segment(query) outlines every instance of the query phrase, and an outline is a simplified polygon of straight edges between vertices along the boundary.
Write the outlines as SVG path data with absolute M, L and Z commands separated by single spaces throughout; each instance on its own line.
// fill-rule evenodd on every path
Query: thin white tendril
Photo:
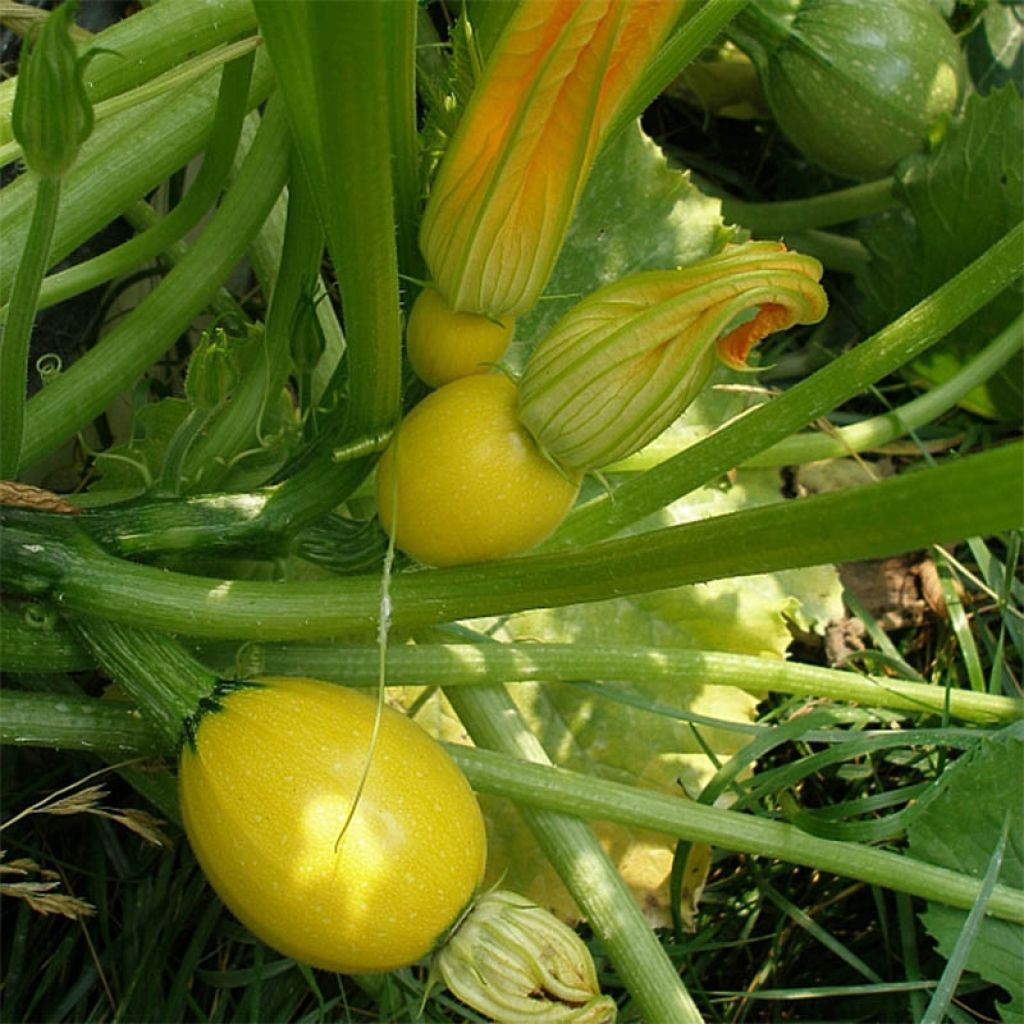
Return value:
M 370 736 L 366 760 L 353 799 L 334 844 L 334 853 L 338 853 L 364 791 L 378 740 L 384 707 L 387 676 L 387 653 L 392 614 L 390 587 L 394 559 L 398 512 L 397 469 L 397 454 L 398 436 L 396 431 L 394 438 L 393 465 L 391 495 L 391 526 L 388 532 L 388 543 L 382 568 L 378 614 L 377 646 L 378 650 L 377 701 L 375 716 Z

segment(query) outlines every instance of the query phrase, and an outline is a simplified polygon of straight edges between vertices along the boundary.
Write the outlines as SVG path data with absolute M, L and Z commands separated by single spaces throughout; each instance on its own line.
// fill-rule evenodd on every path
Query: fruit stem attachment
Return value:
M 74 629 L 94 654 L 101 668 L 131 697 L 158 730 L 171 749 L 178 750 L 186 735 L 194 730 L 194 719 L 203 711 L 216 706 L 215 692 L 221 680 L 191 657 L 179 643 L 166 635 L 147 629 L 127 627 L 99 618 L 83 618 L 73 621 Z

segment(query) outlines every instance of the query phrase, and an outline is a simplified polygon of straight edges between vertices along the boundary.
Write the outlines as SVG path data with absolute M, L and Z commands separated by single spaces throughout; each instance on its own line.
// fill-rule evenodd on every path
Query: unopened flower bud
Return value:
M 84 88 L 83 69 L 88 57 L 80 58 L 69 31 L 76 7 L 75 0 L 68 0 L 48 16 L 37 33 L 19 70 L 12 112 L 12 132 L 22 148 L 25 161 L 29 168 L 43 177 L 59 177 L 68 170 L 76 158 L 80 147 L 90 134 L 93 126 L 92 106 Z
M 614 1000 L 600 993 L 595 968 L 588 949 L 575 931 L 538 905 L 515 893 L 498 890 L 481 897 L 465 920 L 434 958 L 434 970 L 454 995 L 467 1004 L 496 1022 L 549 1022 L 553 1024 L 611 1024 L 617 1015 Z
M 598 290 L 573 307 L 540 342 L 528 361 L 520 389 L 518 415 L 547 455 L 569 470 L 597 469 L 634 453 L 651 441 L 682 413 L 704 386 L 717 360 L 744 369 L 749 351 L 763 336 L 798 323 L 815 323 L 824 316 L 828 303 L 819 282 L 822 268 L 815 259 L 788 251 L 781 243 L 753 242 L 729 247 L 720 254 L 682 269 L 636 273 Z

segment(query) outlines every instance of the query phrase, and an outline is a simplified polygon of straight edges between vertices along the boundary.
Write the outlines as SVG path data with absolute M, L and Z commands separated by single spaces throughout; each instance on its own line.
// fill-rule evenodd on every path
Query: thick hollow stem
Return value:
M 756 508 L 568 551 L 469 566 L 398 574 L 391 580 L 392 622 L 398 629 L 538 607 L 553 607 L 647 592 L 706 580 L 895 554 L 932 544 L 1015 529 L 1024 517 L 1019 482 L 1023 443 L 1014 444 L 854 489 Z M 194 577 L 119 560 L 103 552 L 79 530 L 70 517 L 4 508 L 0 579 L 10 593 L 51 594 L 67 608 L 117 621 L 196 636 L 283 639 L 314 638 L 375 631 L 379 613 L 379 581 L 375 575 L 311 582 L 255 582 Z
M 700 1013 L 608 855 L 589 826 L 575 815 L 520 804 L 518 808 L 542 848 L 600 940 L 646 1020 L 702 1021 Z M 520 717 L 518 710 L 502 686 L 445 691 L 455 710 L 474 742 L 513 757 L 549 765 L 546 753 Z

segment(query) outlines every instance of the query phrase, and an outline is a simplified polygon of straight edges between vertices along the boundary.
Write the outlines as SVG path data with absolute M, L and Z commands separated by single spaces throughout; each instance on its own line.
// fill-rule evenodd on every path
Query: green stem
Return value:
M 0 342 L 0 479 L 13 479 L 19 467 L 24 435 L 28 357 L 31 334 L 41 282 L 49 260 L 61 189 L 61 178 L 40 177 L 37 181 L 36 201 L 20 263 L 17 270 Z
M 183 261 L 96 345 L 28 403 L 21 465 L 30 465 L 73 436 L 156 361 L 191 324 L 196 314 L 216 295 L 220 285 L 237 263 L 284 183 L 287 166 L 286 127 L 279 104 L 269 102 L 261 127 L 239 174 L 206 229 Z
M 568 809 L 544 810 L 519 803 L 519 811 L 604 948 L 646 1020 L 659 1021 L 699 1022 L 703 1019 L 660 943 L 651 931 L 625 883 L 589 825 Z M 503 687 L 446 690 L 446 695 L 475 744 L 551 768 L 547 755 Z
M 945 715 L 967 722 L 990 725 L 1010 723 L 1024 717 L 1024 703 L 1019 699 L 791 662 L 721 652 L 647 647 L 640 645 L 590 645 L 531 643 L 491 645 L 431 644 L 391 647 L 386 660 L 390 684 L 455 687 L 522 682 L 561 683 L 597 679 L 645 686 L 671 681 L 686 689 L 713 686 L 737 687 L 760 693 L 781 693 L 924 714 Z M 222 642 L 201 645 L 200 658 L 235 676 L 241 669 L 236 659 L 244 658 L 243 675 L 301 675 L 335 681 L 351 686 L 377 686 L 380 654 L 376 646 L 352 647 L 335 644 L 275 644 Z M 9 671 L 83 671 L 95 663 L 59 620 L 31 624 L 15 609 L 6 609 L 0 620 L 0 668 Z
M 802 199 L 770 202 L 749 202 L 731 197 L 722 197 L 722 215 L 727 222 L 739 224 L 751 230 L 757 237 L 777 237 L 790 232 L 799 232 L 833 226 L 899 207 L 901 203 L 894 193 L 895 179 L 890 177 Z
M 14 284 L 0 341 L 0 479 L 13 479 L 17 472 L 25 434 L 26 389 L 29 378 L 29 344 L 32 338 L 32 324 L 35 318 L 40 286 L 47 268 L 60 199 L 60 178 L 40 177 L 36 186 L 36 201 L 23 254 L 14 277 Z
M 400 388 L 401 333 L 392 158 L 394 111 L 381 108 L 381 97 L 394 98 L 393 74 L 403 75 L 407 55 L 395 51 L 394 36 L 408 43 L 408 33 L 399 29 L 406 19 L 408 3 L 353 2 L 340 4 L 300 1 L 286 5 L 260 0 L 255 8 L 272 57 L 296 145 L 315 195 L 342 295 L 347 343 L 348 392 L 342 441 L 391 426 L 397 414 Z M 345 475 L 365 474 L 371 463 L 350 464 Z M 323 465 L 316 472 L 323 481 Z
M 415 15 L 415 5 L 408 0 L 382 4 L 371 0 L 355 1 L 342 4 L 311 3 L 309 14 L 315 65 L 322 155 L 333 199 L 327 210 L 322 209 L 327 239 L 341 291 L 348 342 L 348 403 L 345 438 L 351 439 L 392 426 L 399 412 L 402 344 L 396 235 L 392 131 L 410 101 L 405 95 L 401 112 L 390 109 L 398 91 L 393 76 L 410 85 L 408 64 L 415 54 L 396 49 L 396 41 L 411 49 L 415 33 L 408 30 L 408 18 Z M 381 110 L 381 97 L 388 97 L 389 109 Z
M 34 602 L 23 602 L 4 596 L 0 609 L 0 671 L 19 673 L 56 673 L 84 671 L 94 667 L 96 662 L 82 645 L 66 622 L 51 611 Z
M 40 290 L 39 308 L 49 307 L 130 271 L 154 258 L 187 233 L 213 205 L 227 177 L 238 143 L 242 122 L 247 109 L 254 56 L 250 53 L 224 66 L 216 111 L 199 173 L 183 200 L 168 214 L 147 231 L 96 257 L 46 278 Z
M 74 165 L 62 180 L 61 210 L 55 230 L 51 263 L 62 259 L 191 159 L 206 144 L 218 92 L 218 74 L 212 71 L 197 82 L 141 104 L 98 124 L 81 149 Z M 34 191 L 31 177 L 23 175 L 4 189 L 4 201 L 0 206 L 0 236 L 6 241 L 0 248 L 0 301 L 6 301 L 31 213 Z M 262 103 L 273 86 L 272 72 L 265 54 L 257 50 L 249 107 Z
M 403 275 L 422 278 L 425 272 L 417 238 L 420 215 L 421 190 L 419 179 L 419 144 L 416 119 L 416 52 L 418 5 L 411 3 L 392 3 L 389 27 L 393 50 L 397 55 L 388 78 L 389 92 L 386 108 L 391 114 L 390 137 L 392 143 L 398 266 Z
M 253 30 L 255 22 L 250 0 L 190 0 L 188 5 L 154 5 L 119 21 L 92 37 L 87 49 L 100 51 L 90 60 L 85 77 L 88 95 L 93 104 L 136 88 L 180 64 L 187 59 Z M 13 136 L 10 126 L 10 116 L 17 79 L 10 78 L 0 85 L 0 142 L 7 143 Z
M 407 628 L 538 607 L 552 607 L 624 596 L 713 579 L 895 554 L 927 545 L 1016 528 L 1024 518 L 1019 482 L 1024 443 L 1017 443 L 853 489 L 783 502 L 576 549 L 473 566 L 402 573 L 391 579 L 392 617 L 395 628 Z M 314 638 L 375 630 L 379 612 L 379 579 L 374 575 L 310 582 L 262 582 L 201 578 L 122 561 L 103 552 L 76 526 L 77 517 L 0 508 L 5 528 L 0 535 L 0 580 L 8 592 L 53 596 L 66 608 L 126 623 L 197 636 L 277 639 Z
M 138 233 L 148 231 L 161 223 L 162 218 L 147 200 L 140 199 L 122 211 L 121 217 Z M 207 307 L 214 319 L 223 316 L 232 318 L 236 322 L 244 322 L 246 318 L 234 296 L 222 285 Z M 189 244 L 182 238 L 168 244 L 159 257 L 160 262 L 168 268 L 174 267 L 185 258 L 190 250 Z M 257 119 L 259 115 L 253 114 Z
M 865 245 L 855 238 L 814 229 L 788 233 L 782 238 L 789 248 L 814 257 L 828 269 L 840 272 L 853 274 L 863 270 L 870 260 L 870 254 Z
M 821 417 L 926 350 L 990 301 L 1020 275 L 1019 252 L 1024 240 L 1024 225 L 1019 224 L 981 256 L 939 289 L 888 326 L 776 398 L 728 424 L 675 457 L 615 489 L 613 497 L 599 497 L 573 511 L 547 547 L 573 547 L 610 536 L 743 463 Z
M 531 642 L 484 645 L 421 644 L 389 648 L 387 662 L 388 679 L 395 684 L 454 687 L 531 681 L 562 683 L 595 679 L 640 685 L 673 682 L 686 689 L 719 686 L 737 687 L 760 693 L 774 692 L 926 714 L 942 715 L 983 724 L 1009 723 L 1024 717 L 1024 702 L 1017 699 L 814 666 L 730 653 L 623 645 L 548 644 Z M 251 671 L 269 675 L 307 675 L 357 686 L 376 685 L 379 653 L 375 647 L 350 647 L 338 645 L 267 645 L 247 644 L 242 652 Z M 221 657 L 233 658 L 238 645 L 220 649 Z
M 154 731 L 162 737 L 165 748 L 176 751 L 182 741 L 184 727 L 210 699 L 219 679 L 196 662 L 179 643 L 164 634 L 124 627 L 101 619 L 83 618 L 72 623 L 80 638 L 94 655 L 100 666 L 143 712 Z
M 869 450 L 876 450 L 931 423 L 954 407 L 962 398 L 997 372 L 1019 351 L 1024 340 L 1024 319 L 1018 318 L 999 334 L 973 359 L 947 380 L 900 407 L 851 425 L 822 432 L 795 434 L 743 462 L 746 468 L 772 468 L 802 464 L 832 458 L 841 458 Z M 664 461 L 680 451 L 676 445 L 662 447 L 656 442 L 642 452 L 611 467 L 614 472 L 645 470 Z
M 745 813 L 703 805 L 693 801 L 598 778 L 496 752 L 451 744 L 446 747 L 476 790 L 563 815 L 614 822 L 632 829 L 645 829 L 738 852 L 775 858 L 967 910 L 973 907 L 981 888 L 980 879 L 894 853 L 849 842 L 822 839 L 803 832 L 794 826 Z M 106 737 L 114 737 L 122 753 L 172 752 L 173 748 L 156 732 L 152 723 L 139 716 L 126 717 L 117 702 L 6 690 L 3 695 L 3 714 L 0 718 L 0 743 L 103 751 Z M 997 884 L 987 907 L 989 915 L 1024 924 L 1024 892 Z M 77 731 L 68 723 L 79 721 Z

